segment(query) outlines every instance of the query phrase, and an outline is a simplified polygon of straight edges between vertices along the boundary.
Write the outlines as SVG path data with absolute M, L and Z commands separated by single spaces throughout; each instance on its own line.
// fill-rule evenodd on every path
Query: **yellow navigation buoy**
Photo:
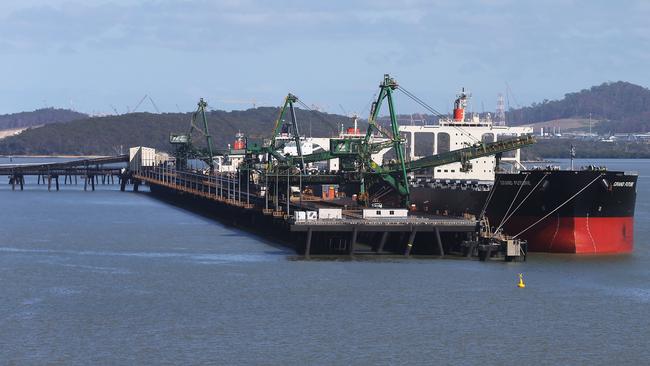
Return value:
M 519 278 L 519 282 L 517 286 L 520 288 L 525 288 L 526 285 L 525 284 L 523 280 L 523 274 L 521 273 L 518 274 Z

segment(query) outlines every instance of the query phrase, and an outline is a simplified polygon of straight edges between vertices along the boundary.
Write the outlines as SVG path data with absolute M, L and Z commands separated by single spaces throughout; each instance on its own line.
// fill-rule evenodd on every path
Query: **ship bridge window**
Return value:
M 426 156 L 433 155 L 434 151 L 434 143 L 435 143 L 434 139 L 435 135 L 433 133 L 425 132 L 415 132 L 414 135 L 414 147 L 416 156 Z
M 437 142 L 436 140 L 437 150 L 438 154 L 450 151 L 450 136 L 448 133 L 444 132 L 440 132 L 437 136 Z

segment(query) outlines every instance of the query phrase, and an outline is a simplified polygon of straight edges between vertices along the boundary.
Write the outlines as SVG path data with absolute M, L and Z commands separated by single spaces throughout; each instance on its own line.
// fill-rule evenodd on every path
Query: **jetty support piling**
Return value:
M 305 253 L 304 255 L 306 259 L 310 259 L 311 249 L 312 231 L 314 230 L 311 228 L 309 228 L 307 232 L 306 240 L 305 245 Z
M 408 240 L 406 244 L 405 255 L 406 257 L 410 256 L 410 254 L 414 244 L 416 235 L 417 233 L 417 229 L 412 229 L 412 230 L 409 236 Z
M 353 257 L 355 249 L 357 241 L 358 231 L 358 227 L 356 226 L 354 226 L 352 230 L 352 233 L 348 249 L 348 254 Z
M 378 246 L 376 250 L 377 253 L 382 253 L 384 249 L 385 244 L 388 238 L 389 232 L 387 231 L 383 231 L 385 232 L 382 232 L 380 241 Z
M 445 254 L 442 241 L 441 239 L 440 232 L 438 228 L 435 229 L 435 234 L 438 251 L 439 256 L 444 257 L 445 255 Z

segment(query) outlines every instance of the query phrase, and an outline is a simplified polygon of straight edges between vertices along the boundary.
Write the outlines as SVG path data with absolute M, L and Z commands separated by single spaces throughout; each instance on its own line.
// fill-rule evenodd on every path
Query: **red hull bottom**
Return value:
M 565 253 L 628 253 L 633 251 L 633 232 L 634 226 L 633 217 L 548 217 L 519 236 L 527 240 L 529 251 L 542 252 Z M 534 217 L 514 217 L 503 227 L 506 233 L 514 235 L 520 232 L 540 218 Z

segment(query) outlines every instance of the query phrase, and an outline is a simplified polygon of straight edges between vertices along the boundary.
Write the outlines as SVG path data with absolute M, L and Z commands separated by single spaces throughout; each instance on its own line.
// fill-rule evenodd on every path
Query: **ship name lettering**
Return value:
M 518 186 L 523 184 L 524 185 L 530 185 L 531 183 L 530 181 L 526 181 L 520 180 L 516 181 L 504 180 L 505 181 L 500 181 L 500 184 L 503 185 L 510 186 L 514 185 Z
M 634 182 L 626 182 L 618 181 L 613 183 L 613 187 L 632 187 L 634 186 Z

